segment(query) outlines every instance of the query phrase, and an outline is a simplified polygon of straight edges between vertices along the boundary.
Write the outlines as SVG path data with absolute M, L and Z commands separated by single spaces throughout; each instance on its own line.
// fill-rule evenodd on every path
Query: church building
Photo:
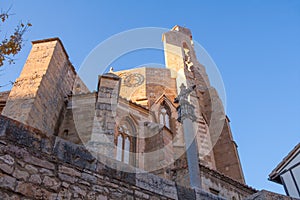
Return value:
M 204 65 L 197 60 L 191 31 L 186 27 L 176 26 L 162 35 L 162 41 L 164 45 L 165 68 L 140 67 L 118 71 L 111 70 L 104 74 L 100 74 L 96 91 L 91 92 L 77 74 L 60 39 L 55 38 L 33 41 L 31 51 L 21 73 L 10 91 L 0 93 L 0 131 L 1 141 L 0 152 L 2 156 L 11 157 L 13 161 L 2 165 L 0 160 L 0 168 L 7 165 L 0 174 L 13 182 L 11 186 L 3 186 L 2 195 L 14 195 L 19 198 L 24 196 L 34 198 L 41 194 L 35 191 L 44 191 L 45 199 L 153 199 L 221 199 L 242 200 L 258 191 L 246 185 L 238 153 L 237 145 L 232 136 L 229 120 L 217 91 L 211 84 Z M 18 147 L 18 152 L 28 152 L 19 157 L 14 149 Z M 17 170 L 24 171 L 29 170 L 21 176 Z M 42 162 L 31 162 L 33 157 Z M 49 170 L 48 175 L 43 172 L 42 168 Z M 25 192 L 31 188 L 35 188 L 31 193 Z

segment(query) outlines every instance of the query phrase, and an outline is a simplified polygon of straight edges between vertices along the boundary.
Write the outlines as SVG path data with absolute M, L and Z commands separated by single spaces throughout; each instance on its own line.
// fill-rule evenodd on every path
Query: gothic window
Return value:
M 135 148 L 134 143 L 134 139 L 133 137 L 135 133 L 135 129 L 131 121 L 125 120 L 123 121 L 121 121 L 120 126 L 119 124 L 117 132 L 115 136 L 116 152 L 116 159 L 123 162 L 128 164 L 133 163 L 133 158 L 130 157 L 131 153 L 129 152 L 133 152 Z
M 168 106 L 164 104 L 162 104 L 162 106 L 160 108 L 159 114 L 159 118 L 160 124 L 164 125 L 168 128 L 170 129 L 170 117 L 171 115 L 170 110 Z

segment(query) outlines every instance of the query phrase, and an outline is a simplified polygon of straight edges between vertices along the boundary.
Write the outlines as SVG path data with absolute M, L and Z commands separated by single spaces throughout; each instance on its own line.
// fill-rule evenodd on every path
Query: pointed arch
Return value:
M 135 165 L 135 160 L 134 153 L 136 150 L 136 140 L 137 130 L 135 122 L 131 117 L 132 116 L 127 116 L 120 120 L 120 121 L 117 127 L 117 129 L 115 135 L 115 147 L 116 145 L 115 158 L 118 160 L 123 162 L 127 164 Z
M 137 133 L 137 129 L 138 123 L 136 119 L 135 119 L 131 113 L 129 113 L 129 115 L 123 118 L 120 122 L 125 121 L 131 126 L 133 130 L 133 134 L 136 135 Z
M 176 108 L 172 101 L 164 94 L 162 94 L 155 102 L 151 108 L 151 109 L 156 110 L 157 114 L 157 121 L 158 123 L 163 125 L 169 129 L 170 130 L 172 130 L 172 119 L 175 118 L 174 113 L 176 112 Z
M 154 104 L 161 104 L 162 102 L 166 103 L 169 107 L 169 108 L 173 110 L 173 107 L 176 111 L 176 107 L 173 102 L 173 101 L 170 100 L 168 96 L 164 93 L 165 94 L 163 94 L 156 100 Z

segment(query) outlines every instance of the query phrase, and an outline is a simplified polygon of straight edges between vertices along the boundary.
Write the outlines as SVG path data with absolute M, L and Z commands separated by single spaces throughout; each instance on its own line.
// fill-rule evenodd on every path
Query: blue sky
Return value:
M 30 41 L 58 36 L 62 41 L 70 57 L 71 61 L 77 69 L 91 50 L 110 36 L 129 29 L 143 27 L 156 27 L 171 28 L 176 24 L 190 28 L 193 34 L 193 39 L 200 43 L 208 52 L 218 67 L 225 85 L 227 100 L 227 113 L 231 121 L 232 132 L 237 144 L 247 184 L 258 189 L 265 189 L 277 192 L 283 193 L 282 187 L 267 180 L 269 173 L 294 146 L 299 142 L 300 130 L 300 89 L 300 1 L 296 0 L 279 1 L 275 0 L 223 1 L 125 1 L 74 1 L 68 0 L 36 1 L 30 0 L 24 1 L 1 1 L 1 8 L 5 10 L 12 6 L 11 12 L 15 14 L 1 29 L 1 35 L 12 30 L 13 26 L 21 20 L 28 20 L 34 25 L 25 36 L 27 41 L 15 65 L 5 66 L 1 72 L 0 81 L 2 85 L 10 80 L 14 81 L 18 76 L 29 52 L 31 47 Z M 162 52 L 156 51 L 129 56 L 114 63 L 116 69 L 128 68 L 145 63 L 164 63 Z M 11 88 L 0 88 L 0 92 Z

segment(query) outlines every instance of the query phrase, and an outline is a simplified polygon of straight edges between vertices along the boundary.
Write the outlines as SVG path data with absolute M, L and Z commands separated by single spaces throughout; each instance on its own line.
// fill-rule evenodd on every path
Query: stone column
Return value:
M 189 102 L 188 97 L 191 92 L 195 89 L 195 86 L 189 87 L 191 88 L 186 88 L 184 84 L 182 83 L 180 87 L 180 92 L 177 98 L 175 98 L 175 102 L 180 104 L 179 105 L 178 109 L 177 107 L 178 115 L 178 120 L 181 124 L 182 123 L 184 134 L 185 145 L 188 164 L 189 173 L 190 181 L 190 186 L 195 189 L 200 189 L 201 187 L 200 171 L 199 167 L 198 156 L 198 149 L 195 138 L 196 131 L 194 129 L 194 121 L 197 119 L 194 113 L 194 111 L 195 107 Z
M 100 153 L 108 157 L 114 158 L 114 151 L 115 147 L 114 140 L 114 136 L 116 124 L 115 118 L 116 116 L 116 112 L 119 95 L 120 87 L 120 77 L 112 73 L 107 73 L 99 77 L 98 89 L 98 93 L 96 103 L 95 115 L 93 125 L 91 139 L 87 144 L 88 148 Z

